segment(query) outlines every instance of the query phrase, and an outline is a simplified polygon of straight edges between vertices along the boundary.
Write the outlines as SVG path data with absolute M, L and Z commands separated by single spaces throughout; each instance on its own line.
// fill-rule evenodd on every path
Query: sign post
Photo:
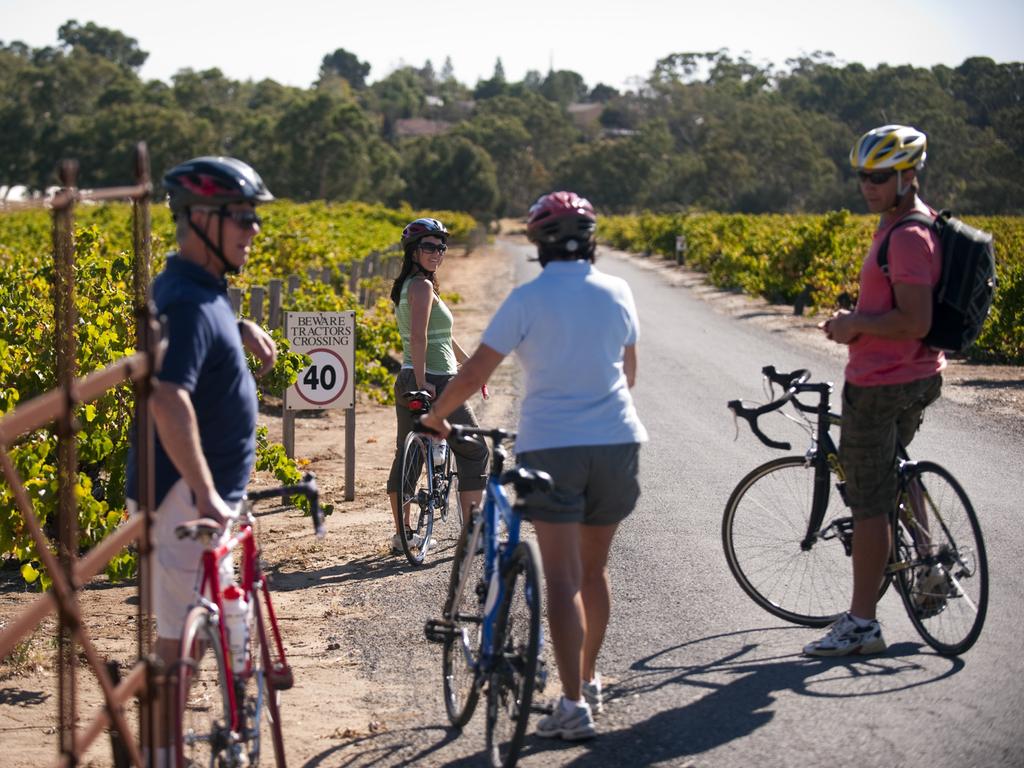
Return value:
M 285 312 L 285 333 L 292 351 L 306 353 L 311 359 L 311 364 L 300 372 L 295 383 L 284 392 L 283 436 L 286 454 L 294 459 L 294 420 L 296 411 L 341 408 L 346 410 L 345 487 L 345 500 L 354 500 L 355 446 L 354 358 L 355 354 L 355 311 L 339 312 Z
M 688 244 L 685 235 L 677 235 L 675 238 L 675 256 L 677 265 L 684 265 L 688 248 Z

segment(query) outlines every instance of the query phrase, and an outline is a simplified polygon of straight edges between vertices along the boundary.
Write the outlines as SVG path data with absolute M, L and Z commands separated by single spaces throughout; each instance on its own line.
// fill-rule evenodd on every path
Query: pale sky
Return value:
M 321 57 L 342 47 L 371 65 L 371 82 L 404 64 L 420 67 L 430 58 L 437 72 L 450 55 L 457 79 L 470 86 L 491 75 L 500 56 L 508 81 L 520 81 L 528 70 L 569 69 L 580 73 L 591 88 L 600 81 L 621 90 L 649 75 L 657 60 L 672 53 L 729 49 L 734 58 L 742 54 L 756 64 L 785 68 L 785 60 L 821 50 L 833 52 L 841 63 L 859 62 L 871 68 L 881 63 L 956 66 L 969 56 L 987 56 L 998 62 L 1024 62 L 1024 3 L 1019 0 L 705 0 L 583 0 L 579 2 L 532 0 L 498 3 L 481 0 L 284 0 L 226 3 L 213 0 L 173 0 L 169 2 L 105 0 L 0 0 L 0 42 L 22 41 L 33 47 L 57 45 L 57 28 L 70 18 L 116 29 L 136 39 L 150 55 L 140 74 L 146 79 L 167 80 L 180 69 L 218 69 L 235 80 L 270 78 L 288 85 L 307 87 L 317 78 Z

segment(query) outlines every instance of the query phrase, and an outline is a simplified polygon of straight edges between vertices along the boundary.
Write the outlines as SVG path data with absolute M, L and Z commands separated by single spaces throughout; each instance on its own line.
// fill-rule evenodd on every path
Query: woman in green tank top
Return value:
M 397 428 L 396 450 L 387 486 L 396 532 L 392 538 L 392 551 L 402 552 L 397 529 L 399 523 L 398 492 L 400 483 L 402 452 L 406 436 L 412 427 L 412 418 L 405 393 L 422 389 L 435 398 L 456 374 L 459 365 L 469 357 L 452 335 L 453 318 L 450 310 L 439 295 L 436 273 L 444 258 L 448 231 L 440 221 L 430 218 L 420 218 L 410 223 L 403 231 L 401 241 L 404 252 L 403 268 L 392 286 L 391 297 L 396 307 L 396 316 L 403 348 L 403 365 L 395 380 Z M 450 446 L 458 466 L 460 503 L 467 520 L 472 504 L 480 502 L 486 479 L 488 452 L 483 446 L 470 443 Z M 478 426 L 471 409 L 465 405 L 463 412 L 453 414 L 451 421 Z M 403 523 L 409 529 L 409 510 L 405 509 Z

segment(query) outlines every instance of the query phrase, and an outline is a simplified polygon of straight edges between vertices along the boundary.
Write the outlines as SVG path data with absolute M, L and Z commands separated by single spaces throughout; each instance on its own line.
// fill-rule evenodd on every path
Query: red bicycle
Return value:
M 251 492 L 245 497 L 237 521 L 237 530 L 223 545 L 214 543 L 221 529 L 198 521 L 176 527 L 176 536 L 200 541 L 205 545 L 194 601 L 185 621 L 177 664 L 173 729 L 176 765 L 236 768 L 259 765 L 265 739 L 272 741 L 276 766 L 283 768 L 286 762 L 280 716 L 281 692 L 293 686 L 293 674 L 286 657 L 266 578 L 260 566 L 260 553 L 254 534 L 253 502 L 302 494 L 309 500 L 317 538 L 325 535 L 314 475 L 308 473 L 300 484 Z M 233 550 L 241 548 L 238 584 L 222 584 L 218 567 Z

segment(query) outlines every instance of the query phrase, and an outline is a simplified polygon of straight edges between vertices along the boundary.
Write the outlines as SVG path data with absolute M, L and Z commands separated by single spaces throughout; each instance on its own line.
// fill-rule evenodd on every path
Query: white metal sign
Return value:
M 354 407 L 354 381 L 355 311 L 341 312 L 287 312 L 285 320 L 286 335 L 292 351 L 306 353 L 312 360 L 311 364 L 299 373 L 297 380 L 285 393 L 285 408 L 293 410 L 309 410 Z

